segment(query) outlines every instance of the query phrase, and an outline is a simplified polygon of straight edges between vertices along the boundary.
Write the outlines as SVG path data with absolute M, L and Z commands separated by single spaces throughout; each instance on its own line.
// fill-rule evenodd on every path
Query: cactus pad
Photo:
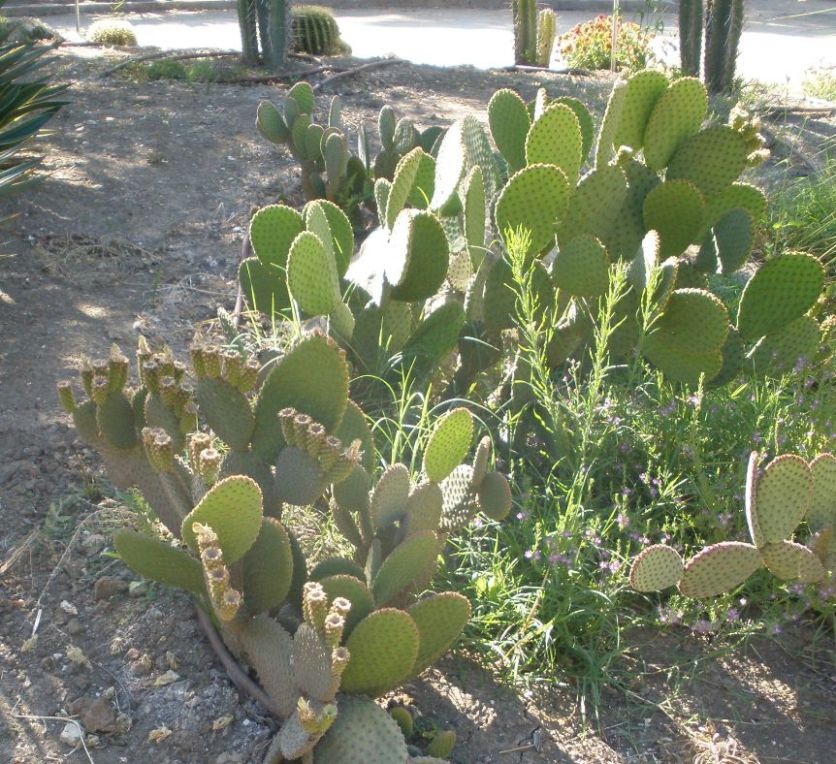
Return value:
M 264 313 L 269 316 L 286 309 L 290 306 L 290 300 L 284 280 L 284 271 L 276 267 L 265 265 L 257 257 L 243 259 L 239 267 L 238 276 L 244 298 L 251 307 Z
M 500 194 L 495 209 L 496 229 L 504 239 L 509 229 L 514 230 L 522 227 L 531 233 L 530 255 L 535 256 L 553 244 L 556 223 L 566 210 L 569 196 L 569 187 L 566 177 L 560 169 L 550 165 L 541 164 L 528 166 L 513 176 Z
M 573 110 L 564 104 L 557 103 L 549 105 L 543 114 L 531 127 L 526 138 L 526 160 L 528 165 L 546 164 L 556 166 L 562 170 L 570 183 L 574 183 L 578 176 L 582 162 L 582 151 L 583 141 L 580 124 Z
M 304 312 L 310 315 L 326 315 L 332 312 L 340 300 L 340 292 L 335 260 L 326 253 L 326 249 L 319 237 L 309 232 L 303 232 L 293 241 L 287 264 L 287 278 L 289 291 Z
M 371 501 L 370 514 L 376 529 L 382 530 L 403 517 L 406 511 L 410 488 L 409 481 L 409 472 L 403 464 L 394 464 L 387 468 L 376 485 Z
M 686 596 L 696 598 L 712 597 L 729 592 L 741 584 L 763 565 L 762 558 L 757 548 L 746 543 L 729 541 L 716 544 L 705 548 L 686 563 L 679 585 L 680 592 Z
M 346 643 L 351 656 L 348 666 L 342 675 L 341 691 L 354 694 L 365 694 L 375 697 L 395 688 L 412 676 L 412 669 L 418 656 L 419 644 L 419 633 L 416 624 L 405 611 L 385 608 L 373 612 L 357 624 Z
M 613 154 L 614 141 L 627 93 L 627 83 L 623 81 L 616 81 L 608 101 L 604 116 L 601 123 L 595 150 L 595 168 L 602 167 L 608 164 Z
M 470 257 L 470 263 L 475 270 L 480 265 L 485 255 L 485 237 L 487 202 L 481 168 L 476 166 L 471 169 L 464 182 L 463 206 L 464 210 L 464 231 Z
M 262 614 L 250 620 L 241 634 L 241 642 L 249 664 L 254 668 L 258 676 L 259 682 L 276 705 L 276 709 L 281 717 L 287 717 L 295 710 L 298 694 L 291 668 L 292 649 L 293 645 L 291 636 L 277 621 Z
M 114 546 L 122 561 L 135 572 L 144 577 L 166 585 L 184 589 L 197 596 L 202 596 L 205 592 L 203 572 L 200 563 L 184 551 L 147 534 L 129 530 L 124 530 L 114 534 Z
M 685 180 L 666 181 L 649 191 L 643 203 L 643 217 L 646 228 L 655 230 L 659 233 L 661 241 L 661 257 L 680 255 L 699 233 L 703 222 L 705 201 L 696 186 Z
M 751 214 L 743 209 L 734 209 L 729 212 L 714 225 L 711 236 L 714 249 L 720 265 L 720 272 L 726 275 L 733 273 L 743 266 L 751 252 L 754 241 L 754 234 Z
M 728 331 L 728 315 L 722 302 L 710 292 L 697 289 L 678 289 L 671 294 L 663 314 L 654 327 L 655 331 L 648 337 L 648 341 L 659 342 L 686 350 L 693 353 L 703 353 L 719 350 L 725 342 Z
M 420 639 L 418 654 L 412 670 L 413 674 L 418 675 L 443 655 L 461 634 L 470 616 L 470 602 L 459 593 L 445 592 L 420 600 L 411 606 L 408 611 L 418 628 Z
M 684 568 L 682 558 L 676 550 L 666 545 L 656 544 L 646 548 L 637 556 L 632 565 L 629 576 L 630 586 L 638 592 L 657 592 L 678 584 L 682 576 Z
M 426 481 L 414 487 L 410 494 L 407 505 L 407 530 L 409 535 L 426 530 L 436 530 L 439 525 L 442 511 L 443 495 L 437 483 Z
M 371 588 L 375 601 L 380 606 L 388 605 L 401 593 L 412 586 L 415 582 L 426 581 L 436 569 L 439 543 L 435 533 L 431 531 L 424 531 L 410 536 L 400 544 L 385 558 L 372 581 Z
M 727 187 L 719 194 L 708 201 L 706 209 L 706 218 L 708 225 L 713 226 L 729 212 L 734 209 L 742 209 L 747 211 L 756 225 L 760 223 L 765 219 L 767 208 L 767 202 L 764 193 L 755 186 L 741 182 L 736 182 Z
M 705 88 L 698 79 L 687 77 L 672 82 L 655 103 L 646 126 L 643 140 L 646 165 L 656 171 L 663 169 L 669 162 L 685 139 L 698 131 L 706 114 L 708 100 Z
M 674 154 L 667 168 L 666 179 L 671 180 L 679 178 L 689 180 L 707 197 L 712 197 L 720 193 L 737 178 L 746 166 L 747 156 L 746 140 L 741 133 L 726 125 L 716 125 L 707 128 L 684 140 Z
M 452 301 L 446 303 L 435 310 L 421 322 L 406 344 L 403 351 L 404 358 L 408 362 L 414 359 L 419 366 L 419 369 L 437 363 L 456 346 L 456 341 L 465 322 L 464 309 L 458 301 Z
M 213 486 L 182 522 L 182 539 L 192 550 L 197 551 L 197 542 L 193 528 L 194 522 L 210 526 L 218 536 L 218 543 L 223 554 L 223 560 L 226 565 L 230 565 L 238 560 L 251 548 L 261 532 L 262 518 L 262 494 L 256 482 L 246 476 L 232 476 L 220 481 Z
M 449 475 L 456 466 L 460 464 L 469 450 L 473 435 L 474 426 L 472 416 L 466 408 L 458 408 L 449 412 L 437 422 L 431 434 L 424 453 L 423 469 L 428 478 L 434 482 L 440 482 Z
M 783 580 L 796 581 L 804 583 L 815 583 L 823 579 L 825 575 L 825 570 L 820 560 L 812 550 L 800 544 L 785 540 L 779 542 L 766 544 L 761 551 L 765 565 L 774 575 Z
M 409 756 L 405 742 L 398 724 L 382 709 L 368 699 L 340 697 L 337 719 L 316 747 L 313 760 L 314 764 L 392 764 L 396 762 L 408 762 Z
M 394 224 L 396 218 L 405 205 L 415 182 L 424 152 L 421 148 L 415 148 L 400 159 L 396 167 L 386 207 L 386 224 L 390 229 Z
M 445 531 L 453 531 L 459 529 L 473 517 L 478 510 L 474 495 L 473 476 L 473 468 L 468 465 L 460 465 L 442 482 L 441 487 L 444 499 L 442 513 L 441 529 Z
M 599 240 L 588 234 L 583 234 L 561 245 L 553 264 L 552 275 L 555 285 L 560 289 L 566 290 L 571 295 L 585 297 L 597 297 L 605 293 L 609 284 L 609 262 L 606 250 Z
M 554 99 L 551 103 L 564 105 L 571 109 L 577 118 L 581 133 L 582 140 L 581 157 L 581 163 L 585 162 L 591 149 L 594 138 L 594 125 L 592 117 L 585 105 L 579 99 L 568 96 L 563 96 Z
M 280 500 L 295 506 L 307 506 L 313 504 L 321 495 L 326 487 L 326 479 L 317 460 L 304 451 L 294 446 L 289 446 L 282 449 L 276 462 L 276 479 L 277 493 Z
M 614 147 L 628 146 L 637 151 L 642 148 L 646 125 L 656 103 L 668 85 L 668 80 L 660 71 L 646 70 L 632 75 L 627 81 L 622 109 L 613 138 Z
M 444 231 L 437 217 L 431 213 L 412 210 L 403 210 L 395 222 L 390 239 L 390 249 L 385 267 L 386 277 L 393 287 L 392 294 L 394 299 L 406 301 L 417 301 L 426 299 L 434 295 L 444 281 L 449 263 L 449 248 Z
M 430 205 L 433 210 L 440 210 L 447 206 L 456 195 L 459 184 L 465 172 L 466 162 L 462 121 L 457 121 L 448 129 L 441 142 L 436 160 L 436 170 L 434 191 Z
M 195 396 L 201 412 L 210 428 L 226 443 L 233 449 L 242 450 L 247 448 L 255 426 L 255 421 L 250 404 L 246 397 L 224 379 L 203 378 L 196 384 Z
M 764 543 L 776 543 L 790 538 L 809 508 L 813 493 L 813 477 L 809 467 L 803 459 L 794 455 L 782 455 L 771 461 L 755 481 L 754 511 L 757 517 L 758 541 L 762 538 Z
M 243 558 L 244 576 L 243 594 L 248 613 L 264 612 L 278 607 L 283 603 L 289 592 L 293 575 L 293 560 L 289 537 L 282 524 L 273 518 L 264 518 L 258 538 Z
M 805 366 L 812 362 L 820 346 L 821 332 L 818 322 L 809 316 L 802 316 L 761 338 L 749 355 L 756 374 L 777 377 L 792 371 L 800 365 Z
M 828 452 L 818 456 L 810 462 L 810 468 L 814 481 L 813 494 L 808 513 L 808 521 L 812 528 L 817 529 L 827 525 L 836 525 L 836 457 Z
M 304 230 L 304 221 L 302 215 L 294 209 L 285 205 L 270 205 L 257 211 L 250 222 L 250 239 L 254 252 L 262 263 L 284 268 L 293 239 Z
M 351 608 L 346 618 L 345 635 L 349 636 L 356 625 L 374 610 L 374 600 L 365 583 L 352 575 L 344 574 L 327 576 L 319 581 L 331 601 L 337 597 L 343 597 L 351 603 Z
M 597 168 L 584 176 L 575 190 L 565 217 L 558 231 L 558 239 L 561 243 L 583 233 L 590 233 L 603 241 L 610 237 L 628 193 L 626 177 L 622 169 L 615 164 Z
M 479 509 L 490 518 L 497 521 L 501 521 L 509 514 L 512 504 L 512 498 L 510 486 L 505 476 L 495 470 L 486 474 L 478 484 L 477 494 Z
M 516 172 L 526 166 L 525 144 L 531 121 L 525 102 L 515 91 L 508 89 L 500 89 L 493 94 L 488 106 L 488 116 L 491 133 L 496 145 L 506 162 L 511 173 Z
M 697 385 L 703 375 L 706 382 L 713 380 L 721 371 L 723 364 L 723 357 L 720 349 L 702 353 L 690 352 L 678 345 L 665 344 L 657 339 L 646 344 L 645 349 L 645 355 L 671 382 L 679 382 L 690 385 Z
M 344 443 L 351 443 L 355 440 L 360 440 L 363 450 L 361 464 L 367 469 L 372 469 L 376 462 L 373 436 L 362 410 L 354 401 L 348 400 L 343 418 L 334 434 Z
M 817 300 L 822 290 L 824 281 L 824 267 L 814 256 L 801 253 L 788 253 L 765 262 L 746 285 L 740 303 L 738 315 L 738 330 L 745 339 L 754 340 L 783 326 L 807 312 Z

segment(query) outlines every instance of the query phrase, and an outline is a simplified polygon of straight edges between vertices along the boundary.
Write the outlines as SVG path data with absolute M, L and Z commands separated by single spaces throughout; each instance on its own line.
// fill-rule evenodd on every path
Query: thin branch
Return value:
M 203 58 L 210 58 L 236 56 L 241 55 L 234 51 L 194 52 L 177 54 L 170 51 L 162 51 L 125 59 L 102 73 L 100 77 L 105 78 L 122 69 L 134 64 L 153 60 L 164 59 L 173 61 Z
M 348 77 L 363 71 L 371 69 L 395 64 L 406 63 L 403 59 L 397 58 L 389 58 L 371 62 L 340 72 L 324 79 L 313 86 L 313 90 L 317 91 L 336 80 Z

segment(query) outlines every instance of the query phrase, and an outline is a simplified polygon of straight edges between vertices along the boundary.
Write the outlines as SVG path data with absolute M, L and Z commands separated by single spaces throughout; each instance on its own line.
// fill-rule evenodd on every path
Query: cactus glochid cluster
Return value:
M 764 566 L 779 579 L 817 584 L 836 571 L 836 457 L 823 453 L 808 463 L 798 456 L 788 455 L 776 457 L 761 471 L 758 464 L 758 453 L 750 454 L 745 497 L 745 510 L 751 543 L 725 541 L 704 548 L 684 564 L 677 550 L 662 544 L 649 546 L 635 558 L 630 573 L 630 584 L 634 589 L 644 592 L 660 591 L 676 585 L 684 596 L 698 598 L 712 597 L 732 591 L 756 571 Z M 794 541 L 792 537 L 801 521 L 805 521 L 815 533 L 807 547 Z
M 154 352 L 141 340 L 137 354 L 138 387 L 129 387 L 129 360 L 114 347 L 108 360 L 85 364 L 80 377 L 87 399 L 79 403 L 69 382 L 59 386 L 59 394 L 81 437 L 100 452 L 111 480 L 120 488 L 137 487 L 171 537 L 130 530 L 118 531 L 113 543 L 124 562 L 143 576 L 188 591 L 215 626 L 230 651 L 254 669 L 271 709 L 283 722 L 265 761 L 304 760 L 335 764 L 364 761 L 373 764 L 411 760 L 397 723 L 370 700 L 417 675 L 444 653 L 458 637 L 470 614 L 470 604 L 455 592 L 427 593 L 446 534 L 464 525 L 480 511 L 500 520 L 510 511 L 510 491 L 503 475 L 489 469 L 490 440 L 478 443 L 472 465 L 463 463 L 471 448 L 474 424 L 467 409 L 455 409 L 439 420 L 424 450 L 424 473 L 414 482 L 404 464 L 391 465 L 375 483 L 372 470 L 377 462 L 371 432 L 359 407 L 348 398 L 349 371 L 342 350 L 330 339 L 316 331 L 299 342 L 262 375 L 259 362 L 236 351 L 197 341 L 191 352 L 191 372 L 166 349 Z M 330 505 L 334 522 L 355 550 L 352 557 L 327 558 L 310 567 L 291 528 L 281 522 L 285 505 Z M 451 741 L 445 733 L 433 747 L 441 752 Z

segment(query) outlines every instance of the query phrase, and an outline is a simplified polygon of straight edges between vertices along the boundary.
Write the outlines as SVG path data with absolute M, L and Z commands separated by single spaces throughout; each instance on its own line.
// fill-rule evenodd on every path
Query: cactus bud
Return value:
M 223 380 L 234 387 L 237 387 L 241 374 L 242 360 L 240 354 L 230 349 L 223 351 L 221 355 L 221 375 Z
M 205 365 L 203 356 L 205 349 L 204 345 L 195 343 L 190 348 L 190 355 L 192 364 L 195 374 L 199 379 L 206 376 Z
M 92 388 L 92 397 L 97 406 L 103 405 L 107 397 L 108 391 L 108 381 L 106 377 L 97 376 L 93 379 Z
M 211 447 L 212 443 L 212 439 L 208 434 L 200 432 L 194 432 L 189 439 L 188 447 L 190 463 L 196 471 L 198 467 L 200 454 L 205 450 Z
M 172 439 L 164 429 L 147 427 L 142 430 L 143 442 L 148 456 L 152 466 L 155 470 L 162 472 L 168 472 L 174 468 L 174 449 Z
M 313 421 L 311 417 L 305 414 L 297 414 L 293 420 L 293 442 L 289 443 L 303 449 L 307 434 L 307 428 Z
M 311 422 L 306 431 L 303 444 L 304 448 L 311 457 L 317 458 L 320 452 L 323 443 L 327 435 L 324 426 L 317 422 Z
M 108 364 L 108 374 L 110 390 L 117 392 L 123 389 L 128 380 L 129 368 L 129 361 L 127 357 L 121 354 L 117 346 L 114 345 L 111 351 L 111 355 Z
M 85 361 L 80 373 L 82 385 L 87 395 L 92 398 L 93 369 L 89 362 Z
M 193 401 L 189 400 L 182 406 L 179 424 L 181 433 L 188 434 L 197 428 L 198 424 L 198 411 L 197 406 Z
M 156 394 L 159 390 L 160 367 L 153 357 L 144 362 L 140 369 L 140 374 L 141 380 L 151 394 Z
M 325 642 L 330 649 L 336 648 L 341 642 L 346 620 L 340 615 L 334 612 L 330 612 L 325 618 L 323 628 Z
M 140 335 L 138 339 L 136 356 L 137 360 L 137 364 L 139 368 L 151 358 L 152 353 L 146 339 L 143 335 Z
M 68 414 L 72 414 L 76 408 L 76 404 L 71 383 L 65 381 L 57 383 L 57 389 L 61 405 Z
M 291 407 L 286 407 L 278 412 L 281 427 L 283 436 L 286 442 L 290 444 L 294 438 L 293 429 L 293 420 L 297 413 L 295 409 Z
M 222 460 L 222 455 L 215 449 L 210 447 L 201 451 L 198 457 L 197 464 L 197 470 L 201 477 L 207 485 L 212 485 L 217 479 Z
M 109 362 L 101 359 L 93 362 L 92 366 L 95 377 L 99 377 L 106 378 L 109 376 Z
M 180 361 L 174 361 L 172 364 L 172 374 L 178 383 L 182 380 L 185 375 L 186 371 L 186 366 Z
M 238 384 L 239 392 L 246 393 L 253 389 L 257 383 L 258 373 L 260 369 L 260 365 L 257 359 L 253 358 L 248 358 L 242 366 Z
M 219 378 L 221 375 L 221 358 L 218 346 L 206 346 L 202 352 L 205 375 L 210 378 Z
M 303 613 L 305 621 L 310 625 L 319 633 L 323 632 L 325 619 L 328 613 L 328 600 L 325 591 L 320 583 L 316 582 L 308 582 L 304 585 L 303 592 Z

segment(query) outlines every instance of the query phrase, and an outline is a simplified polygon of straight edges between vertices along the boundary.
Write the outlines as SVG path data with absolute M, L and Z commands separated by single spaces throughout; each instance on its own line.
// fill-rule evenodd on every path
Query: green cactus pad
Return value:
M 258 129 L 262 136 L 272 143 L 281 144 L 286 142 L 290 136 L 289 130 L 280 111 L 273 104 L 268 101 L 261 101 L 258 106 L 256 124 Z
M 163 429 L 172 438 L 175 452 L 182 450 L 184 438 L 180 428 L 179 418 L 173 409 L 169 408 L 158 394 L 150 394 L 145 398 L 144 417 L 148 427 Z
M 114 535 L 114 546 L 122 561 L 135 572 L 144 577 L 166 585 L 181 588 L 197 596 L 205 595 L 204 579 L 201 564 L 186 552 L 150 535 L 130 530 L 123 530 Z
M 544 113 L 531 127 L 526 138 L 526 161 L 529 166 L 541 164 L 553 165 L 561 169 L 570 183 L 574 184 L 577 180 L 582 162 L 582 151 L 583 141 L 580 124 L 577 117 L 571 107 L 557 103 L 549 105 Z
M 282 408 L 290 407 L 310 416 L 331 432 L 339 425 L 348 402 L 348 369 L 343 353 L 334 342 L 322 335 L 314 334 L 308 336 L 277 362 L 266 378 L 255 407 L 256 425 L 252 440 L 254 450 L 267 462 L 274 462 L 284 441 L 277 415 Z
M 492 519 L 498 521 L 505 519 L 511 510 L 512 498 L 510 486 L 505 476 L 495 470 L 486 474 L 483 479 L 479 482 L 477 492 L 479 510 Z
M 498 198 L 495 210 L 496 228 L 503 239 L 509 229 L 515 230 L 522 226 L 531 233 L 530 255 L 535 256 L 553 244 L 556 224 L 566 211 L 569 197 L 569 185 L 562 171 L 552 165 L 541 164 L 529 166 L 512 176 Z
M 259 682 L 275 705 L 275 711 L 284 719 L 296 709 L 299 693 L 296 687 L 291 666 L 293 645 L 291 635 L 274 619 L 262 614 L 248 621 L 240 633 L 241 643 L 248 662 L 255 670 L 258 676 Z
M 468 465 L 460 465 L 442 482 L 441 487 L 444 499 L 442 512 L 441 529 L 448 532 L 457 530 L 464 526 L 478 511 L 473 483 L 473 468 Z
M 697 385 L 703 375 L 706 382 L 710 382 L 719 374 L 723 364 L 723 358 L 721 350 L 699 353 L 689 352 L 679 345 L 666 344 L 658 338 L 652 341 L 648 341 L 644 349 L 646 358 L 663 372 L 668 379 L 673 382 L 679 382 L 690 385 Z
M 682 178 L 691 182 L 708 198 L 718 195 L 737 178 L 746 166 L 747 158 L 746 140 L 740 132 L 726 125 L 716 125 L 707 128 L 683 140 L 670 161 L 666 174 L 666 180 Z
M 405 361 L 410 362 L 414 359 L 420 369 L 435 365 L 448 353 L 454 349 L 465 320 L 464 310 L 459 301 L 450 301 L 435 310 L 421 322 L 404 347 L 403 354 Z
M 598 239 L 588 234 L 582 234 L 561 245 L 553 263 L 552 276 L 555 286 L 575 296 L 588 297 L 598 297 L 606 292 L 609 284 L 609 262 L 606 250 Z
M 760 528 L 757 510 L 757 485 L 760 473 L 758 464 L 760 455 L 754 451 L 750 453 L 747 468 L 747 474 L 745 490 L 745 514 L 752 543 L 758 548 L 762 548 L 766 542 L 764 535 Z
M 345 444 L 350 444 L 355 440 L 359 440 L 363 450 L 361 464 L 368 470 L 373 469 L 376 461 L 373 435 L 362 409 L 353 401 L 349 400 L 346 407 L 343 418 L 334 434 Z
M 106 396 L 102 404 L 96 407 L 96 425 L 103 438 L 113 447 L 126 450 L 134 447 L 138 443 L 135 425 L 135 417 L 132 404 L 121 390 L 117 391 L 110 391 Z
M 783 580 L 798 581 L 804 583 L 815 583 L 822 580 L 825 576 L 825 570 L 820 560 L 812 550 L 798 543 L 784 540 L 780 542 L 766 544 L 761 551 L 765 565 L 774 575 Z
M 239 266 L 238 276 L 243 296 L 251 308 L 262 312 L 269 316 L 285 310 L 290 307 L 290 299 L 285 283 L 284 270 L 271 266 L 267 266 L 258 259 L 253 257 L 244 259 Z
M 602 240 L 609 239 L 627 196 L 627 183 L 625 175 L 621 168 L 615 165 L 609 165 L 596 169 L 585 175 L 578 185 L 572 197 L 564 219 L 558 230 L 558 241 L 562 243 L 584 233 L 592 234 Z
M 679 585 L 680 592 L 686 596 L 696 598 L 712 597 L 729 592 L 741 584 L 763 565 L 760 553 L 756 547 L 740 542 L 727 541 L 710 546 L 702 550 L 686 563 Z
M 349 663 L 342 677 L 341 691 L 353 694 L 365 694 L 375 697 L 397 687 L 412 676 L 412 670 L 418 655 L 420 638 L 417 626 L 410 616 L 402 610 L 383 608 L 374 611 L 356 625 L 346 643 L 351 656 Z
M 741 182 L 736 182 L 726 188 L 719 194 L 708 201 L 706 208 L 706 221 L 709 226 L 713 226 L 729 212 L 735 209 L 742 209 L 747 211 L 755 224 L 759 224 L 765 219 L 767 208 L 766 194 L 755 186 Z
M 255 421 L 249 401 L 244 395 L 229 383 L 221 379 L 203 378 L 198 381 L 195 387 L 195 397 L 202 415 L 211 430 L 234 450 L 247 450 L 255 425 Z
M 613 155 L 614 141 L 625 102 L 627 91 L 627 82 L 618 80 L 613 87 L 599 131 L 595 152 L 595 168 L 602 167 L 608 164 Z
M 304 232 L 293 241 L 287 265 L 288 290 L 304 312 L 310 315 L 326 315 L 332 312 L 341 298 L 335 260 L 327 255 L 324 245 L 314 233 Z
M 418 654 L 411 672 L 416 676 L 445 654 L 460 635 L 468 621 L 471 610 L 469 601 L 459 593 L 445 592 L 420 600 L 411 606 L 408 611 L 418 628 L 420 639 Z
M 297 686 L 304 696 L 323 702 L 333 700 L 331 669 L 331 658 L 330 651 L 323 639 L 312 626 L 307 623 L 301 623 L 294 635 L 293 662 L 294 678 Z
M 481 168 L 477 166 L 471 169 L 464 181 L 463 203 L 464 211 L 464 231 L 472 268 L 477 269 L 485 257 L 485 237 L 487 205 Z
M 493 94 L 488 106 L 488 119 L 493 140 L 506 162 L 511 173 L 516 172 L 526 166 L 525 144 L 527 135 L 531 125 L 531 120 L 525 103 L 515 91 L 508 89 L 500 89 Z
M 317 460 L 312 457 L 306 452 L 296 447 L 289 446 L 282 449 L 276 462 L 276 479 L 277 495 L 282 501 L 297 506 L 307 506 L 316 502 L 326 488 L 326 480 Z
M 293 559 L 289 538 L 286 531 L 280 522 L 273 518 L 264 518 L 256 541 L 243 558 L 243 591 L 245 604 L 249 613 L 260 613 L 279 607 L 285 600 L 289 592 L 293 576 Z
M 424 531 L 411 535 L 402 542 L 384 559 L 371 584 L 371 589 L 377 606 L 389 605 L 403 592 L 411 589 L 432 577 L 436 569 L 439 550 L 438 539 L 433 531 Z
M 627 179 L 627 193 L 616 218 L 609 227 L 609 232 L 601 239 L 607 247 L 611 261 L 620 258 L 632 258 L 646 233 L 643 215 L 643 209 L 646 196 L 655 187 L 661 183 L 657 175 L 640 162 L 633 159 L 621 161 L 620 165 Z
M 197 543 L 193 528 L 195 522 L 210 526 L 218 536 L 218 542 L 223 554 L 223 560 L 226 565 L 231 565 L 243 556 L 253 545 L 261 532 L 262 518 L 262 494 L 256 482 L 250 478 L 243 476 L 231 476 L 216 483 L 184 519 L 182 525 L 182 539 L 193 551 L 197 551 Z
M 729 383 L 735 378 L 743 366 L 745 361 L 745 346 L 742 339 L 737 331 L 734 327 L 729 327 L 729 333 L 721 351 L 722 355 L 722 365 L 720 371 L 710 381 L 712 387 L 719 387 Z
M 683 574 L 684 566 L 682 559 L 678 552 L 673 548 L 663 544 L 656 544 L 646 548 L 637 556 L 632 565 L 629 576 L 630 586 L 638 592 L 658 592 L 678 584 Z
M 657 231 L 652 230 L 647 233 L 632 260 L 627 273 L 627 277 L 630 283 L 638 292 L 642 292 L 649 287 L 654 277 L 655 272 L 659 265 L 660 240 Z
M 99 448 L 100 438 L 97 421 L 97 408 L 95 403 L 91 400 L 87 400 L 76 407 L 72 414 L 73 424 L 78 434 L 84 442 L 91 446 Z
M 435 179 L 435 169 L 436 165 L 434 157 L 425 149 L 420 161 L 413 185 L 407 200 L 407 206 L 413 207 L 419 209 L 427 209 L 434 193 Z
M 702 226 L 705 205 L 702 196 L 696 186 L 685 180 L 674 180 L 664 182 L 650 190 L 645 199 L 643 207 L 643 217 L 646 228 L 656 230 L 661 237 L 661 257 L 675 256 L 682 253 L 699 233 Z
M 808 522 L 815 530 L 828 525 L 836 525 L 836 457 L 829 453 L 823 453 L 811 461 L 809 465 L 814 481 L 813 493 L 808 512 L 807 518 Z
M 250 223 L 249 235 L 253 250 L 261 262 L 265 265 L 271 265 L 281 268 L 285 266 L 292 242 L 305 228 L 303 216 L 293 208 L 283 205 L 270 205 L 259 210 L 253 217 Z
M 449 250 L 446 235 L 437 217 L 429 212 L 408 209 L 401 212 L 393 226 L 385 270 L 387 279 L 392 286 L 392 298 L 404 301 L 420 301 L 435 295 L 445 278 L 449 263 Z
M 740 303 L 738 315 L 738 329 L 745 340 L 753 340 L 780 328 L 807 312 L 818 299 L 824 285 L 824 267 L 814 256 L 801 253 L 788 253 L 766 261 L 746 285 Z
M 744 265 L 752 249 L 754 242 L 754 234 L 751 214 L 744 209 L 733 209 L 715 224 L 710 235 L 713 247 L 720 264 L 720 272 L 725 275 L 732 274 Z
M 642 148 L 646 126 L 655 105 L 669 83 L 664 73 L 652 70 L 644 70 L 633 75 L 627 80 L 623 104 L 617 126 L 613 138 L 614 147 L 628 146 L 637 151 Z
M 466 158 L 465 175 L 472 166 L 479 166 L 482 173 L 485 192 L 488 199 L 493 199 L 501 182 L 499 165 L 485 128 L 481 122 L 472 115 L 466 115 L 462 121 L 462 138 L 465 149 Z
M 356 625 L 374 610 L 374 600 L 364 581 L 358 579 L 352 575 L 340 574 L 321 578 L 320 583 L 331 601 L 337 597 L 343 597 L 351 602 L 351 608 L 346 618 L 346 623 L 344 634 L 347 639 Z
M 313 203 L 323 210 L 328 221 L 333 241 L 335 257 L 339 276 L 343 277 L 353 256 L 355 240 L 353 228 L 348 218 L 341 208 L 332 202 L 320 199 Z
M 424 452 L 423 469 L 429 479 L 434 482 L 440 482 L 450 474 L 454 468 L 460 464 L 469 450 L 473 435 L 474 425 L 472 416 L 466 408 L 459 407 L 449 412 L 437 422 L 431 434 Z
M 436 170 L 434 191 L 430 206 L 434 210 L 440 210 L 446 207 L 457 194 L 458 187 L 466 169 L 466 161 L 462 121 L 457 121 L 448 129 L 441 142 L 438 154 L 436 158 Z
M 386 227 L 392 228 L 398 215 L 404 207 L 414 185 L 424 152 L 421 148 L 415 148 L 400 159 L 397 165 L 386 207 Z
M 414 487 L 408 499 L 406 517 L 408 535 L 428 530 L 437 531 L 441 517 L 443 501 L 443 497 L 440 487 L 435 483 L 426 481 Z
M 270 467 L 266 464 L 253 451 L 231 450 L 224 457 L 219 474 L 221 478 L 237 475 L 244 475 L 251 478 L 258 484 L 262 494 L 264 515 L 279 516 L 281 509 L 281 503 L 277 500 L 273 475 Z
M 594 125 L 592 117 L 587 108 L 581 101 L 576 98 L 568 96 L 562 96 L 554 99 L 550 104 L 561 104 L 571 109 L 577 118 L 581 133 L 582 142 L 581 153 L 581 165 L 585 162 L 589 155 L 594 139 Z
M 652 110 L 645 129 L 643 141 L 646 165 L 656 171 L 663 169 L 669 162 L 685 139 L 698 131 L 706 114 L 708 101 L 705 86 L 696 78 L 685 77 L 675 81 L 660 95 Z
M 315 102 L 315 95 L 312 87 L 307 81 L 299 81 L 290 88 L 287 94 L 287 98 L 291 98 L 295 100 L 298 106 L 300 114 L 313 114 Z
M 325 578 L 332 576 L 343 575 L 350 575 L 361 580 L 365 580 L 365 574 L 362 567 L 357 563 L 347 558 L 341 557 L 328 557 L 316 564 L 309 574 L 309 580 L 314 581 L 320 581 Z
M 375 182 L 374 189 L 374 196 L 377 209 L 378 217 L 381 226 L 385 225 L 387 207 L 388 205 L 388 199 L 391 192 L 392 182 L 380 176 Z
M 318 200 L 307 203 L 303 209 L 303 216 L 308 233 L 315 235 L 324 248 L 327 257 L 336 263 L 336 258 L 333 235 L 332 235 L 328 218 L 321 200 Z
M 388 467 L 379 480 L 372 494 L 370 512 L 375 528 L 381 530 L 387 527 L 404 516 L 406 512 L 410 488 L 409 473 L 406 467 L 401 464 L 395 464 Z
M 488 469 L 492 444 L 489 436 L 484 436 L 479 442 L 475 451 L 472 466 L 472 480 L 473 484 L 478 486 L 486 476 Z
M 781 455 L 770 462 L 756 481 L 754 508 L 757 516 L 758 537 L 756 543 L 762 538 L 764 543 L 776 543 L 790 538 L 809 508 L 813 493 L 813 476 L 807 463 L 800 457 L 793 455 Z
M 780 377 L 796 368 L 809 365 L 815 357 L 821 342 L 821 330 L 817 321 L 808 316 L 801 316 L 783 327 L 772 332 L 761 339 L 750 352 L 749 357 L 752 362 L 755 373 L 762 376 Z
M 727 312 L 721 300 L 708 291 L 696 289 L 679 289 L 672 293 L 667 303 L 664 313 L 656 323 L 653 331 L 648 338 L 649 344 L 660 342 L 670 346 L 675 346 L 692 353 L 712 352 L 720 349 L 726 341 L 729 325 Z
M 313 764 L 391 764 L 409 761 L 407 747 L 398 724 L 382 709 L 371 701 L 360 698 L 340 697 L 337 719 L 314 750 Z

